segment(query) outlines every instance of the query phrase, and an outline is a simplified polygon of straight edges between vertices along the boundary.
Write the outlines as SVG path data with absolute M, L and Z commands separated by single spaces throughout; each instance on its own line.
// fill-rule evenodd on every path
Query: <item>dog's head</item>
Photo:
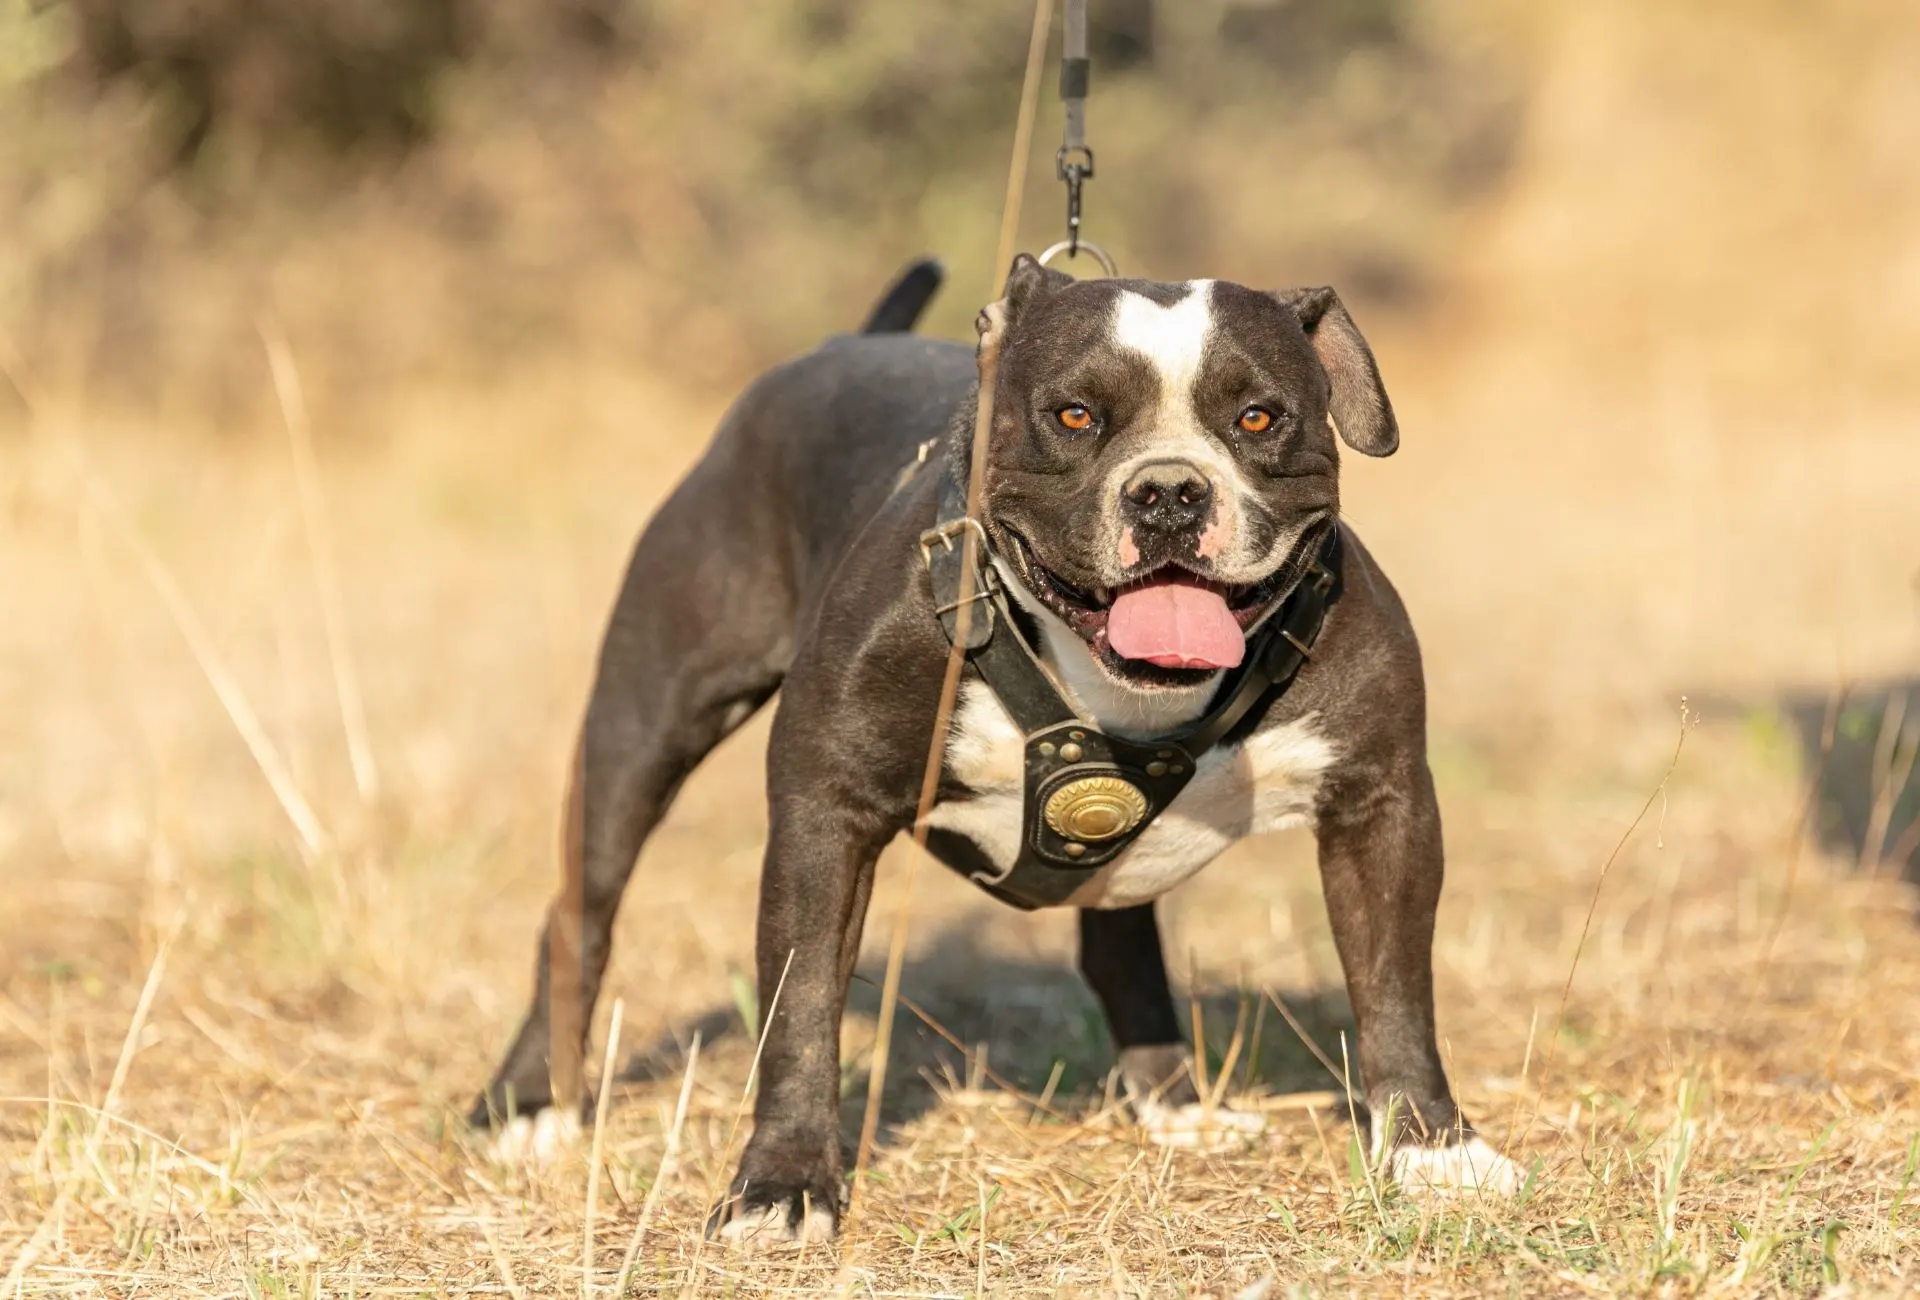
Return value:
M 982 329 L 996 331 L 1000 350 L 986 468 L 985 522 L 995 550 L 1035 603 L 1069 627 L 1116 682 L 1142 690 L 1193 685 L 1243 659 L 1246 636 L 1275 610 L 1338 517 L 1336 433 L 1357 452 L 1382 457 L 1397 448 L 1397 425 L 1369 348 L 1331 288 L 1262 292 L 1223 282 L 1075 281 L 1022 255 L 1012 266 L 1003 299 L 982 314 Z

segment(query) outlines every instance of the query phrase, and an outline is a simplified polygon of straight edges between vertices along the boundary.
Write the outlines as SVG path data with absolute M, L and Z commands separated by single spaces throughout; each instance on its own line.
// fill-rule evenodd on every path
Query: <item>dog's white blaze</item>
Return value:
M 1163 403 L 1184 402 L 1190 404 L 1213 324 L 1210 280 L 1187 281 L 1187 293 L 1169 307 L 1127 290 L 1119 294 L 1113 322 L 1114 339 L 1120 345 L 1144 354 L 1154 365 L 1161 379 Z
M 1331 744 L 1315 730 L 1311 716 L 1253 734 L 1242 746 L 1219 746 L 1201 756 L 1193 778 L 1170 806 L 1116 860 L 1093 872 L 1069 901 L 1076 907 L 1125 908 L 1157 898 L 1199 871 L 1233 843 L 1246 836 L 1310 823 L 1321 777 L 1334 758 Z M 1024 757 L 1023 738 L 992 692 L 975 682 L 964 686 L 946 754 L 952 775 L 977 792 L 972 798 L 938 804 L 929 818 L 934 826 L 966 836 L 999 868 L 1009 867 L 1021 848 Z
M 1244 554 L 1243 503 L 1253 500 L 1249 485 L 1222 443 L 1202 426 L 1195 404 L 1195 387 L 1213 329 L 1212 280 L 1187 281 L 1188 292 L 1169 307 L 1129 290 L 1119 293 L 1111 326 L 1114 342 L 1147 358 L 1159 376 L 1160 391 L 1149 444 L 1114 467 L 1102 489 L 1116 536 L 1123 525 L 1118 516 L 1122 487 L 1145 464 L 1170 459 L 1190 462 L 1208 476 L 1214 488 L 1217 514 L 1210 531 L 1216 540 L 1215 567 L 1230 581 L 1249 581 L 1265 575 L 1260 566 L 1270 569 L 1269 557 Z

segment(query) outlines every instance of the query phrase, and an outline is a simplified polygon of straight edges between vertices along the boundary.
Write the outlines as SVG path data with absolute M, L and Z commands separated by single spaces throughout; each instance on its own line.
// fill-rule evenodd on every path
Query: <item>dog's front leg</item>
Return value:
M 822 793 L 792 793 L 775 798 L 760 895 L 756 965 L 764 1035 L 752 1134 L 727 1200 L 716 1211 L 710 1226 L 719 1236 L 742 1246 L 830 1239 L 836 1230 L 843 1201 L 839 1116 L 840 1084 L 839 1034 L 847 987 L 857 954 L 877 856 L 893 828 Z
M 1440 818 L 1429 769 L 1421 759 L 1359 791 L 1349 787 L 1324 801 L 1317 830 L 1321 871 L 1330 920 L 1357 1024 L 1359 1072 L 1370 1117 L 1374 1158 L 1407 1188 L 1454 1187 L 1510 1192 L 1519 1186 L 1519 1168 L 1479 1140 L 1455 1104 L 1437 1048 L 1432 975 L 1432 944 L 1444 869 Z

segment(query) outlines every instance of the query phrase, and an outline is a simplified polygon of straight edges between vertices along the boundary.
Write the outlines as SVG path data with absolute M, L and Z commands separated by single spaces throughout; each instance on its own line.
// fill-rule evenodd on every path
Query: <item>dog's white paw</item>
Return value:
M 1448 1146 L 1405 1146 L 1394 1151 L 1388 1159 L 1388 1173 L 1408 1195 L 1439 1194 L 1470 1192 L 1501 1196 L 1516 1195 L 1525 1182 L 1525 1170 L 1476 1136 Z
M 1146 1137 L 1156 1145 L 1212 1151 L 1230 1148 L 1245 1143 L 1265 1130 L 1268 1121 L 1262 1114 L 1230 1110 L 1219 1106 L 1208 1106 L 1198 1102 L 1172 1106 L 1157 1102 L 1142 1102 L 1135 1105 L 1136 1118 Z
M 808 1204 L 803 1212 L 789 1197 L 761 1207 L 746 1207 L 719 1227 L 716 1235 L 731 1248 L 748 1252 L 793 1244 L 823 1244 L 831 1241 L 836 1233 L 836 1217 L 828 1208 Z
M 489 1150 L 494 1160 L 504 1165 L 521 1168 L 542 1169 L 551 1167 L 565 1155 L 581 1148 L 583 1127 L 578 1116 L 567 1110 L 550 1107 L 530 1116 L 516 1116 L 496 1132 Z

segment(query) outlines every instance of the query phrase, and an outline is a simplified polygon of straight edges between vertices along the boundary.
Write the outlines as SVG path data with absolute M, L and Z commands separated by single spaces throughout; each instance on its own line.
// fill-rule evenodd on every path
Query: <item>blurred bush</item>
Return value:
M 73 44 L 71 72 L 95 93 L 125 77 L 167 106 L 172 148 L 160 141 L 166 166 L 190 167 L 211 138 L 273 148 L 308 143 L 336 151 L 415 144 L 431 135 L 434 86 L 437 78 L 471 51 L 476 17 L 461 0 L 337 0 L 322 4 L 265 4 L 244 0 L 68 0 Z
M 254 322 L 269 307 L 283 314 L 323 388 L 351 394 L 424 369 L 488 375 L 551 349 L 587 352 L 620 364 L 724 380 L 853 320 L 899 260 L 925 250 L 946 258 L 957 276 L 940 324 L 963 329 L 984 291 L 1030 9 L 1024 2 L 918 7 L 878 0 L 239 0 L 11 0 L 0 12 L 0 182 L 0 328 L 43 374 L 103 396 L 172 403 L 217 422 L 263 396 Z M 1353 297 L 1398 303 L 1419 297 L 1463 201 L 1500 177 L 1523 95 L 1494 7 L 1470 24 L 1440 0 L 1092 0 L 1096 70 L 1091 126 L 1101 171 L 1089 194 L 1089 232 L 1141 273 L 1339 281 Z M 1050 83 L 1028 205 L 1029 244 L 1052 239 L 1060 221 L 1049 138 L 1058 127 Z

